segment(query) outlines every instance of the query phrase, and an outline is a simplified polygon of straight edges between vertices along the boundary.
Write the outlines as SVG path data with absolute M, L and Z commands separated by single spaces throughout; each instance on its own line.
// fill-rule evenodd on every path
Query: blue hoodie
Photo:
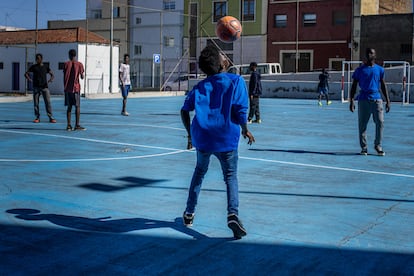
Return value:
M 183 105 L 182 109 L 189 112 L 195 110 L 195 114 L 191 126 L 191 133 L 193 146 L 199 150 L 207 152 L 224 152 L 237 150 L 241 131 L 240 125 L 247 123 L 248 98 L 248 93 L 244 79 L 239 75 L 228 73 L 220 73 L 211 76 L 199 82 L 188 94 Z

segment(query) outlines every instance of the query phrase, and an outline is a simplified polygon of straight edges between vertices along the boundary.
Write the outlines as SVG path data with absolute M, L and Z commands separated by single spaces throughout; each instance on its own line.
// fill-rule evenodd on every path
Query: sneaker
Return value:
M 66 129 L 68 131 L 72 131 L 72 126 L 70 125 L 68 125 Z
M 256 123 L 261 124 L 262 120 L 261 122 L 261 119 L 259 119 L 252 122 Z
M 364 155 L 364 156 L 368 155 L 367 149 L 362 149 L 360 153 L 360 155 Z
M 234 238 L 237 239 L 241 239 L 242 237 L 247 235 L 247 233 L 237 215 L 233 214 L 229 214 L 227 220 L 228 226 L 233 232 Z
M 332 102 L 330 101 L 328 101 L 327 104 L 328 105 L 332 104 Z
M 183 215 L 183 221 L 184 225 L 188 227 L 193 225 L 194 215 L 195 214 L 191 214 L 184 212 Z
M 322 106 L 322 102 L 320 100 L 318 103 L 319 106 Z
M 248 119 L 247 123 L 250 124 L 252 124 L 253 121 L 250 119 Z
M 72 129 L 75 130 L 79 130 L 77 131 L 81 130 L 85 130 L 87 129 L 79 125 L 76 125 L 78 126 L 74 126 L 76 127 Z
M 121 112 L 121 115 L 125 116 L 129 116 L 129 113 L 125 111 L 126 112 Z
M 39 118 L 35 118 L 33 121 L 33 123 L 39 123 L 40 121 L 40 119 Z
M 52 117 L 50 117 L 49 120 L 50 123 L 56 123 L 56 119 L 55 119 Z
M 375 149 L 379 157 L 380 156 L 385 156 L 385 152 L 383 150 L 381 146 L 375 146 Z

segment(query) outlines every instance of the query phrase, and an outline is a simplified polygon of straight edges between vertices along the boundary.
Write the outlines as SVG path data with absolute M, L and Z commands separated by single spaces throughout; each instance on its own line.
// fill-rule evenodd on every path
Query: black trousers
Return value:
M 252 120 L 255 115 L 256 119 L 256 120 L 260 120 L 260 113 L 259 98 L 261 97 L 256 96 L 252 96 L 254 97 L 250 98 L 250 109 L 249 113 L 248 120 Z

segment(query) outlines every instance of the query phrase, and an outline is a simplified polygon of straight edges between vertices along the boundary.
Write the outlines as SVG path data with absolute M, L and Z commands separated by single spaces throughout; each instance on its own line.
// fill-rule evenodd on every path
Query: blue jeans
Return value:
M 239 202 L 238 195 L 238 184 L 237 173 L 238 155 L 238 151 L 236 150 L 228 152 L 203 152 L 197 149 L 197 163 L 191 182 L 188 195 L 186 211 L 188 213 L 194 213 L 203 180 L 206 173 L 207 173 L 211 155 L 216 156 L 220 162 L 227 190 L 227 210 L 228 214 L 234 214 L 238 215 L 238 206 Z

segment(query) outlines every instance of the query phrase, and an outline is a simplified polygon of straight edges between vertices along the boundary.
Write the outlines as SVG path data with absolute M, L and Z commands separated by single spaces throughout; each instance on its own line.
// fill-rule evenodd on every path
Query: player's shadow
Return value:
M 195 239 L 205 239 L 209 237 L 190 228 L 184 226 L 182 222 L 182 218 L 177 217 L 174 221 L 167 221 L 139 218 L 117 219 L 111 219 L 111 217 L 92 218 L 54 214 L 41 214 L 40 210 L 32 209 L 21 209 L 10 209 L 5 212 L 17 215 L 14 217 L 28 221 L 48 221 L 53 224 L 72 229 L 91 232 L 114 233 L 124 233 L 138 230 L 142 230 L 162 228 L 169 228 L 192 237 Z
M 260 149 L 255 148 L 251 149 L 248 149 L 252 151 L 265 152 L 279 152 L 286 153 L 305 154 L 316 154 L 325 155 L 344 156 L 350 156 L 359 155 L 359 153 L 341 152 L 325 152 L 319 151 L 299 150 L 293 150 L 273 149 Z
M 157 183 L 161 182 L 165 182 L 166 180 L 159 179 L 159 180 L 155 179 L 151 179 L 136 177 L 132 177 L 126 176 L 128 177 L 124 177 L 116 178 L 115 180 L 123 182 L 127 182 L 119 185 L 114 185 L 98 183 L 92 183 L 82 184 L 78 186 L 86 189 L 104 192 L 113 192 L 120 191 L 128 189 L 148 186 Z
M 87 115 L 100 116 L 118 116 L 121 114 L 119 113 L 102 112 L 97 112 L 85 111 L 87 112 L 82 112 L 82 115 L 89 116 Z
M 50 127 L 39 127 L 39 125 L 37 124 L 35 124 L 31 127 L 13 126 L 1 126 L 0 129 L 19 130 L 32 130 L 53 131 L 57 131 L 61 132 L 62 130 L 66 130 L 66 129 L 59 127 L 53 126 L 53 124 L 50 124 Z M 49 122 L 46 123 L 49 124 Z

